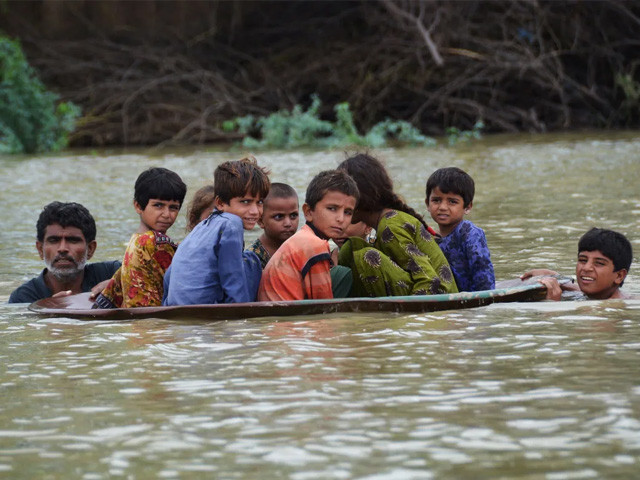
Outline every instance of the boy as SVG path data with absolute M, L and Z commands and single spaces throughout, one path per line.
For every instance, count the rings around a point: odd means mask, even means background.
M 121 268 L 116 271 L 108 285 L 96 299 L 93 308 L 126 308 L 161 305 L 163 294 L 163 277 L 171 262 L 177 247 L 166 234 L 175 221 L 182 205 L 187 188 L 178 174 L 165 168 L 152 167 L 142 172 L 135 182 L 133 205 L 141 220 L 137 232 L 131 237 L 125 253 Z
M 432 218 L 438 224 L 441 237 L 438 244 L 447 259 L 451 268 L 459 291 L 471 291 L 490 290 L 495 288 L 495 276 L 485 236 L 484 231 L 467 220 L 463 220 L 464 215 L 471 211 L 475 188 L 473 179 L 464 171 L 456 167 L 437 169 L 429 178 L 427 182 L 425 203 Z
M 263 270 L 269 260 L 282 244 L 297 231 L 299 219 L 299 206 L 297 192 L 290 186 L 283 183 L 272 183 L 268 194 L 264 200 L 262 217 L 257 223 L 264 231 L 258 239 L 247 249 L 255 253 L 260 260 Z
M 576 274 L 577 284 L 570 283 L 560 286 L 557 279 L 550 277 L 541 279 L 539 282 L 547 286 L 547 300 L 560 300 L 562 290 L 581 291 L 588 299 L 603 299 L 632 298 L 620 291 L 631 265 L 633 256 L 631 244 L 623 234 L 607 229 L 592 228 L 580 238 L 578 246 L 578 256 L 576 266 Z M 533 269 L 520 276 L 522 280 L 539 275 L 558 275 L 555 271 L 544 269 Z
M 213 213 L 197 225 L 182 242 L 165 277 L 165 297 L 162 305 L 182 305 L 254 302 L 261 273 L 260 261 L 252 251 L 243 253 L 244 243 L 243 229 L 252 230 L 262 215 L 264 199 L 269 192 L 270 182 L 266 170 L 260 167 L 253 156 L 236 161 L 229 161 L 218 166 L 214 172 L 214 182 L 215 196 Z
M 317 174 L 308 186 L 303 207 L 306 224 L 277 250 L 264 270 L 258 294 L 258 300 L 265 301 L 314 299 L 333 298 L 330 249 L 328 240 L 343 237 L 345 229 L 350 225 L 359 195 L 355 181 L 343 170 L 329 170 Z

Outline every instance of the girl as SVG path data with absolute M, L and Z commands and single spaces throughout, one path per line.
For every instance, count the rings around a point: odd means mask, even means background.
M 352 237 L 339 250 L 339 264 L 350 267 L 353 272 L 353 296 L 423 295 L 445 293 L 454 293 L 458 291 L 448 262 L 434 239 L 436 233 L 426 225 L 423 218 L 403 201 L 393 190 L 393 183 L 382 163 L 368 154 L 357 154 L 342 162 L 338 168 L 346 171 L 355 181 L 360 192 L 360 198 L 352 222 L 362 221 L 377 231 L 377 238 L 372 248 L 363 238 Z
M 197 190 L 187 209 L 187 220 L 186 231 L 189 232 L 201 221 L 208 217 L 212 212 L 214 208 L 215 191 L 213 185 L 207 185 Z

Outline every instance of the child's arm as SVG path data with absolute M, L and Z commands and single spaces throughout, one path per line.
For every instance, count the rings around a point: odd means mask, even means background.
M 471 278 L 471 291 L 491 290 L 495 288 L 495 279 L 494 268 L 490 258 L 490 252 L 487 244 L 485 235 L 482 229 L 476 227 L 471 229 L 465 239 L 465 247 L 468 265 L 468 272 Z
M 241 221 L 235 222 L 228 221 L 221 231 L 217 250 L 218 266 L 218 270 L 221 287 L 224 293 L 224 303 L 240 303 L 254 301 L 255 299 L 250 291 L 250 285 L 254 283 L 247 275 L 253 275 L 257 273 L 245 269 L 243 258 L 243 230 Z

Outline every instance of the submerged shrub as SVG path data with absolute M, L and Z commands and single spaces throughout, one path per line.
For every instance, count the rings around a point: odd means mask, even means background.
M 56 94 L 49 92 L 28 63 L 18 42 L 0 36 L 0 152 L 11 153 L 33 153 L 58 150 L 67 145 L 68 134 L 74 130 L 76 120 L 80 114 L 80 108 L 70 102 L 57 103 L 59 98 Z
M 282 110 L 265 117 L 257 119 L 250 115 L 223 122 L 222 127 L 225 131 L 236 131 L 244 135 L 242 145 L 247 148 L 282 148 L 319 147 L 341 147 L 353 145 L 378 148 L 386 146 L 391 142 L 416 146 L 434 146 L 437 141 L 424 135 L 415 127 L 408 122 L 388 119 L 378 123 L 366 135 L 361 135 L 354 123 L 349 103 L 345 102 L 334 105 L 335 123 L 319 118 L 321 102 L 317 95 L 313 95 L 310 107 L 306 111 L 298 104 L 290 111 Z

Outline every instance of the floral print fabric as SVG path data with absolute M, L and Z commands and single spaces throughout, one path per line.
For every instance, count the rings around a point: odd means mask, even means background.
M 107 286 L 96 301 L 97 308 L 124 308 L 148 306 L 158 306 L 162 305 L 163 289 L 163 276 L 170 265 L 177 247 L 168 236 L 154 231 L 148 231 L 141 234 L 137 233 L 132 236 L 125 253 L 122 265 L 116 272 Z
M 440 240 L 439 245 L 449 262 L 457 285 L 460 291 L 472 291 L 489 290 L 495 288 L 495 280 L 494 269 L 490 257 L 490 253 L 483 230 L 467 220 L 462 220 L 451 233 Z
M 446 258 L 437 244 L 434 237 L 417 218 L 400 211 L 393 210 L 383 215 L 376 229 L 377 237 L 373 247 L 359 237 L 351 237 L 339 251 L 339 263 L 352 269 L 353 273 L 353 282 L 352 295 L 373 297 L 384 296 L 423 295 L 458 292 L 452 272 Z

